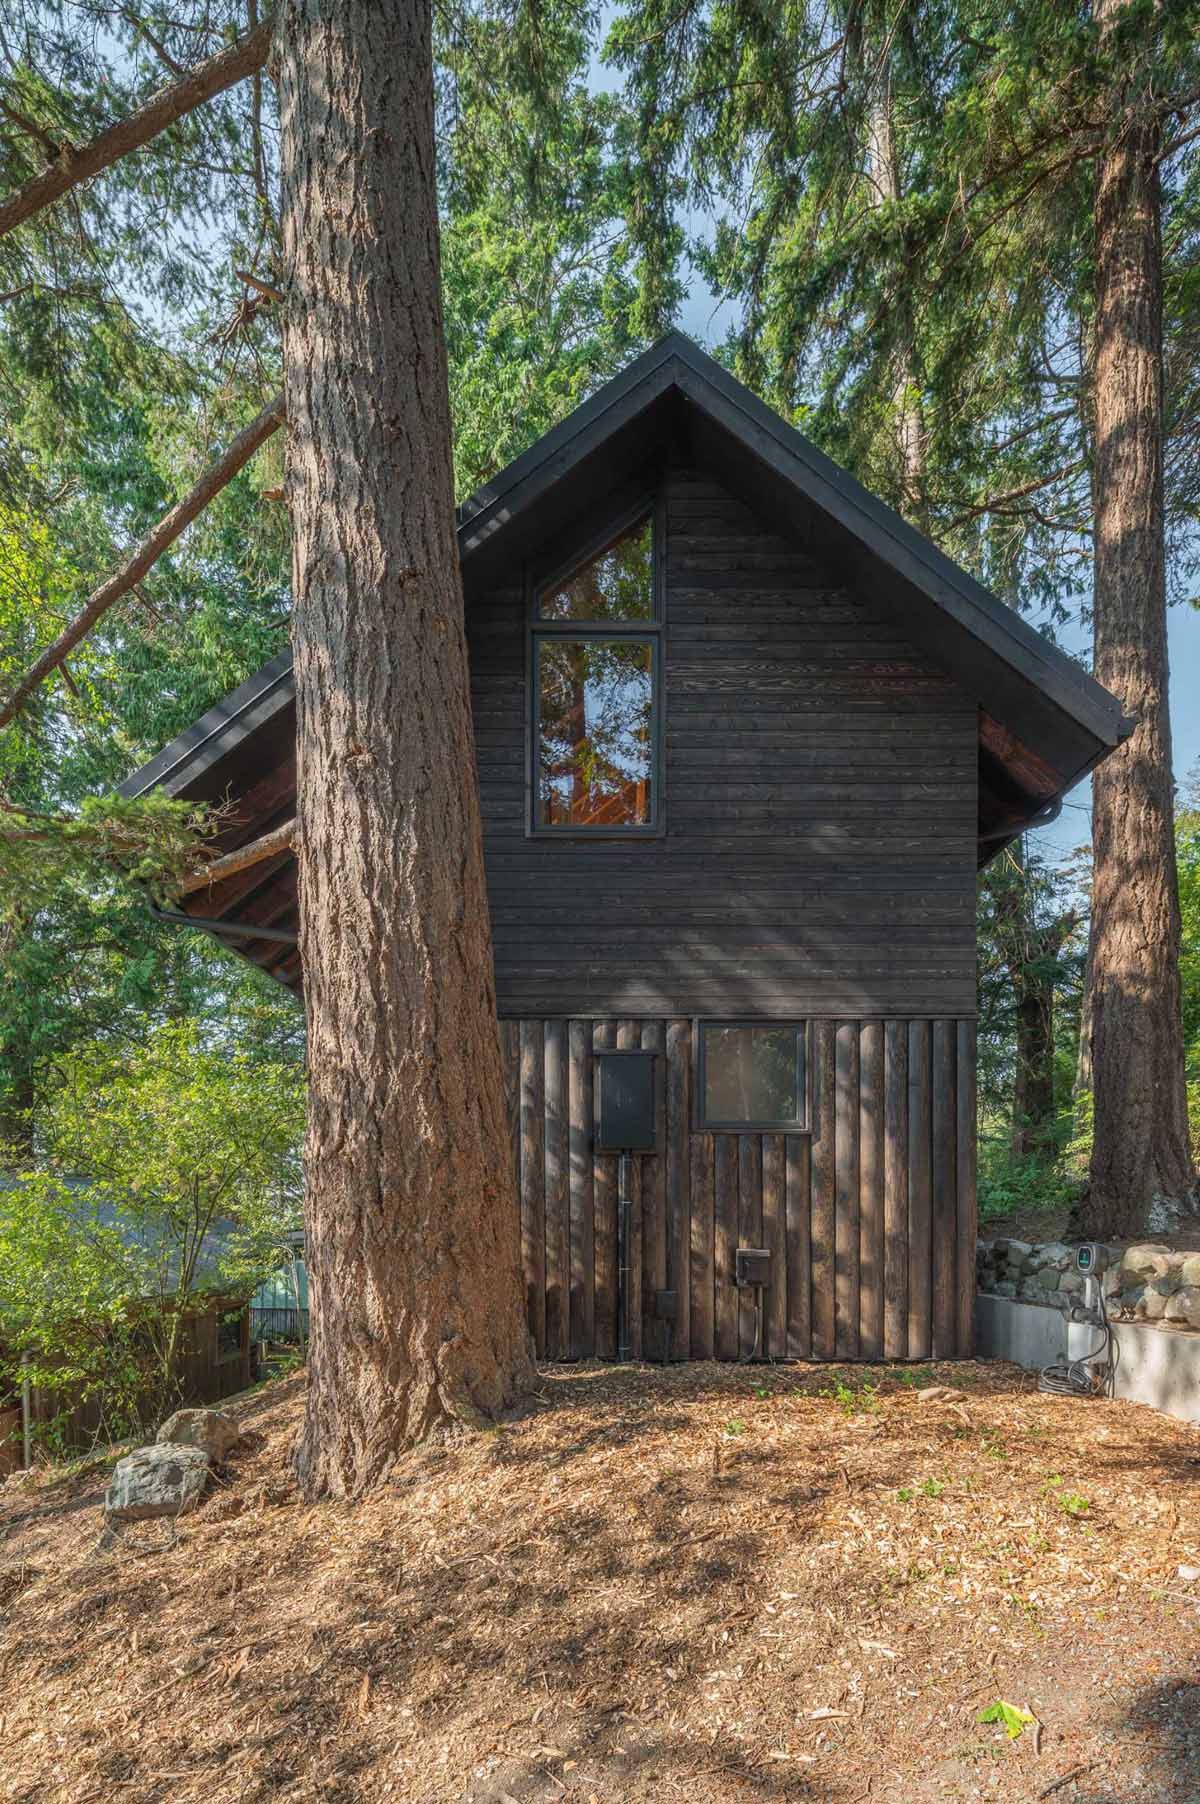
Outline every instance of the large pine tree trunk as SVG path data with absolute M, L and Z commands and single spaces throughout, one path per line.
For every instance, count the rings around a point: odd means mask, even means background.
M 296 1466 L 307 1494 L 354 1495 L 386 1474 L 399 1452 L 441 1424 L 489 1418 L 513 1400 L 528 1370 L 513 1179 L 497 1027 L 454 517 L 448 391 L 440 296 L 429 0 L 292 0 L 281 9 L 277 39 L 287 314 L 288 495 L 293 515 L 300 870 L 310 1089 L 306 1161 L 308 1257 L 313 1316 L 307 1417 Z
M 1132 737 L 1099 767 L 1093 779 L 1094 860 L 1091 993 L 1095 1139 L 1083 1226 L 1097 1237 L 1142 1232 L 1153 1199 L 1185 1199 L 1194 1183 L 1187 1143 L 1179 970 L 1180 919 L 1176 873 L 1166 627 L 1163 473 L 1162 257 L 1158 167 L 1160 132 L 1148 77 L 1127 47 L 1121 51 L 1125 88 L 1117 93 L 1096 175 L 1096 436 L 1095 673 L 1138 722 Z M 1127 8 L 1127 0 L 1096 0 L 1095 14 L 1105 35 Z

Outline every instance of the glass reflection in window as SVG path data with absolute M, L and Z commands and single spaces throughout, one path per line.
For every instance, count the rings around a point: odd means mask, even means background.
M 649 826 L 652 820 L 654 646 L 649 639 L 541 636 L 537 645 L 537 682 L 538 824 L 543 826 L 610 828 Z

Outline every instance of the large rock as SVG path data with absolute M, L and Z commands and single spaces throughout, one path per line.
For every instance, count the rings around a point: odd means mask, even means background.
M 994 1242 L 994 1252 L 999 1261 L 1015 1266 L 1032 1253 L 1033 1247 L 1031 1243 L 1005 1237 L 1001 1237 Z
M 1122 1257 L 1122 1268 L 1127 1280 L 1144 1281 L 1168 1274 L 1171 1264 L 1171 1249 L 1163 1245 L 1151 1243 L 1140 1243 L 1127 1248 Z
M 1200 1253 L 1193 1253 L 1184 1256 L 1180 1268 L 1181 1281 L 1184 1286 L 1193 1287 L 1200 1286 Z
M 1061 1242 L 1050 1242 L 1035 1246 L 1030 1258 L 1033 1269 L 1040 1270 L 1049 1267 L 1056 1267 L 1061 1272 L 1074 1264 L 1075 1256 L 1074 1249 Z
M 209 1408 L 188 1408 L 178 1410 L 163 1423 L 156 1435 L 156 1443 L 188 1446 L 202 1449 L 212 1462 L 222 1462 L 237 1444 L 241 1437 L 238 1423 L 226 1413 Z
M 209 1458 L 202 1447 L 157 1443 L 140 1449 L 117 1462 L 105 1499 L 105 1512 L 110 1522 L 123 1523 L 158 1517 L 182 1515 L 197 1505 L 203 1491 L 209 1467 Z

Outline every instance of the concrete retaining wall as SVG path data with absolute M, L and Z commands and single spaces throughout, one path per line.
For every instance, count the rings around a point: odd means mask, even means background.
M 1200 1423 L 1200 1333 L 1125 1322 L 1111 1324 L 1119 1353 L 1112 1393 L 1119 1398 L 1140 1402 L 1187 1421 Z M 1068 1322 L 1059 1308 L 981 1294 L 976 1297 L 976 1353 L 981 1357 L 1005 1359 L 1031 1370 L 1066 1359 Z

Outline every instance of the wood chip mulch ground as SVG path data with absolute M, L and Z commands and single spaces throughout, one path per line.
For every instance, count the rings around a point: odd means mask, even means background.
M 177 1525 L 141 1524 L 115 1552 L 96 1550 L 104 1469 L 0 1489 L 0 1797 L 18 1804 L 255 1804 L 268 1800 L 405 1800 L 415 1804 L 637 1804 L 650 1800 L 911 1804 L 973 1799 L 1065 1804 L 1195 1804 L 1200 1798 L 1200 1431 L 1135 1405 L 1041 1397 L 1029 1375 L 1000 1364 L 923 1367 L 549 1368 L 524 1410 L 499 1430 L 420 1450 L 363 1506 L 304 1505 L 292 1485 L 287 1457 L 303 1403 L 302 1377 L 267 1386 L 237 1406 L 256 1443 L 236 1454 L 199 1510 Z M 979 1720 L 1002 1701 L 1021 1714 L 1005 1722 Z

